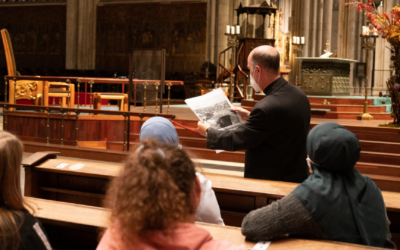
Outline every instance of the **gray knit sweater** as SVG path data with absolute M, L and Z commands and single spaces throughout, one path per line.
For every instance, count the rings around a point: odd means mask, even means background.
M 327 234 L 325 234 L 318 224 L 313 220 L 309 212 L 293 194 L 290 194 L 285 197 L 269 205 L 253 211 L 248 214 L 244 219 L 242 223 L 242 234 L 246 236 L 247 239 L 254 241 L 270 240 L 270 239 L 282 237 L 289 235 L 297 237 L 312 239 L 322 239 L 331 240 Z M 387 218 L 387 239 L 385 243 L 385 248 L 395 249 L 395 245 L 391 241 L 391 235 L 389 229 L 390 222 Z

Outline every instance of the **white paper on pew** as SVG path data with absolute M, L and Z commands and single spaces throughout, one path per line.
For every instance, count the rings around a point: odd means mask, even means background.
M 266 250 L 269 246 L 271 242 L 272 241 L 261 241 L 257 243 L 253 248 L 255 250 L 255 249 L 260 250 Z
M 67 163 L 62 163 L 59 165 L 55 167 L 58 169 L 60 169 L 65 167 L 69 164 Z

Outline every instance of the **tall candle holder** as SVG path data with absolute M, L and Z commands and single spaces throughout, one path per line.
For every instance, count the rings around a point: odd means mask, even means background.
M 228 47 L 232 47 L 232 58 L 231 65 L 235 65 L 235 60 L 237 52 L 237 48 L 239 47 L 240 31 L 240 27 L 239 25 L 235 25 L 229 26 L 228 24 L 227 28 L 227 32 L 225 34 L 227 37 L 227 45 Z M 229 98 L 231 102 L 233 102 L 234 92 L 234 78 L 235 80 L 234 72 L 231 72 L 229 88 Z
M 293 39 L 292 44 L 293 48 L 293 52 L 296 56 L 297 57 L 301 56 L 303 51 L 303 47 L 305 43 L 305 39 L 304 37 L 300 37 L 294 36 Z M 296 77 L 295 85 L 298 86 L 298 72 L 295 73 Z M 297 71 L 297 67 L 296 70 Z
M 305 38 L 303 37 L 298 37 L 294 36 L 293 39 L 292 43 L 293 49 L 293 53 L 296 54 L 296 57 L 301 56 L 303 49 L 304 44 L 305 46 Z
M 365 88 L 365 99 L 364 103 L 363 114 L 358 116 L 357 117 L 358 120 L 372 120 L 373 116 L 368 113 L 368 75 L 369 51 L 373 51 L 375 50 L 376 42 L 376 38 L 378 38 L 378 36 L 376 32 L 368 30 L 368 32 L 363 26 L 363 32 L 360 36 L 362 37 L 362 49 L 367 51 L 366 52 L 366 67 Z M 369 40 L 372 38 L 372 41 Z

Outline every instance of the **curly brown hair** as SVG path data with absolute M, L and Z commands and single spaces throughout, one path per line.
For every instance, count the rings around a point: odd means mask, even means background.
M 111 221 L 119 223 L 120 231 L 122 238 L 133 236 L 143 237 L 148 231 L 154 230 L 158 230 L 168 233 L 174 223 L 184 221 L 187 215 L 194 214 L 196 210 L 193 200 L 195 197 L 195 183 L 196 179 L 195 168 L 193 163 L 186 152 L 174 146 L 166 145 L 162 145 L 153 140 L 144 140 L 138 150 L 129 156 L 122 171 L 119 176 L 113 179 L 107 192 L 106 201 L 106 206 L 112 209 Z

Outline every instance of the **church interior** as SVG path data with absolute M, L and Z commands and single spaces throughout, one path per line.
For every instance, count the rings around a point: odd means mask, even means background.
M 43 226 L 53 249 L 99 249 L 100 234 L 110 226 L 110 208 L 104 205 L 110 183 L 119 176 L 129 156 L 140 153 L 142 126 L 150 119 L 163 116 L 174 125 L 181 147 L 188 153 L 198 172 L 210 181 L 224 226 L 196 220 L 195 225 L 205 230 L 215 239 L 225 240 L 235 245 L 244 245 L 246 249 L 375 249 L 367 244 L 356 244 L 329 239 L 311 239 L 287 235 L 270 241 L 266 246 L 243 235 L 242 222 L 251 211 L 275 204 L 298 187 L 299 183 L 259 178 L 246 178 L 248 151 L 243 149 L 218 152 L 209 146 L 209 135 L 199 135 L 199 122 L 204 120 L 184 101 L 190 98 L 201 98 L 221 87 L 228 104 L 250 113 L 270 94 L 253 89 L 252 78 L 255 71 L 248 62 L 255 48 L 267 45 L 279 53 L 279 76 L 308 99 L 310 120 L 308 131 L 328 122 L 339 124 L 356 136 L 361 149 L 354 167 L 363 177 L 368 177 L 379 188 L 390 225 L 389 234 L 393 243 L 400 247 L 400 0 L 287 0 L 1 0 L 0 5 L 0 27 L 3 46 L 0 45 L 0 82 L 0 128 L 16 136 L 24 144 L 20 179 L 23 199 L 36 207 L 35 216 Z M 290 126 L 296 127 L 301 125 L 286 119 Z M 310 179 L 313 174 L 310 166 Z

